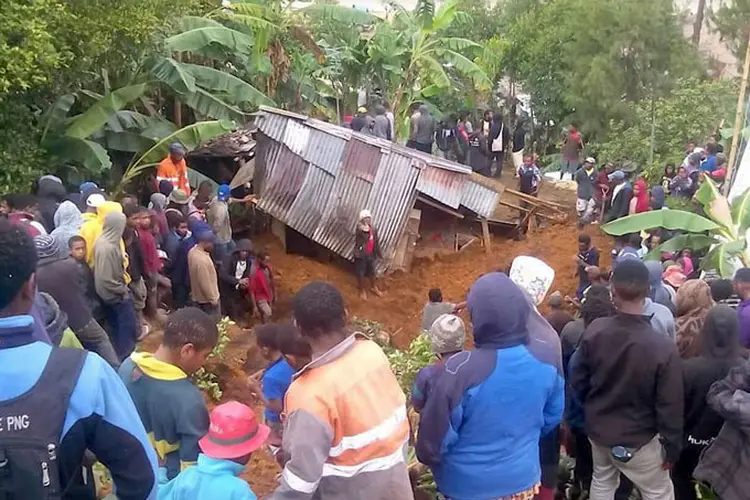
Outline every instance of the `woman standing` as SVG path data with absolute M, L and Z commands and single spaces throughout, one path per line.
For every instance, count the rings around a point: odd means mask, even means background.
M 695 279 L 685 281 L 678 290 L 676 296 L 676 317 L 675 321 L 677 346 L 681 356 L 684 359 L 696 357 L 700 354 L 700 347 L 699 336 L 709 311 L 713 305 L 709 286 L 705 281 Z
M 633 189 L 633 196 L 630 202 L 629 211 L 629 215 L 631 215 L 644 212 L 649 210 L 649 199 L 647 186 L 645 181 L 640 177 L 634 184 Z
M 370 280 L 370 289 L 375 295 L 380 296 L 382 295 L 376 284 L 376 260 L 382 257 L 377 233 L 372 225 L 372 215 L 369 210 L 365 209 L 360 212 L 355 237 L 354 257 L 355 267 L 360 295 L 363 300 L 367 300 L 367 292 L 365 286 L 365 279 Z

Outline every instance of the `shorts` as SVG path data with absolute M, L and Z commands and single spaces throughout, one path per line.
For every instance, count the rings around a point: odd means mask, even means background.
M 272 315 L 272 310 L 271 306 L 269 302 L 265 300 L 261 300 L 257 302 L 258 311 L 265 317 L 269 319 Z
M 147 287 L 144 279 L 142 277 L 137 280 L 132 280 L 129 286 L 133 297 L 133 301 L 136 311 L 142 311 L 145 307 L 146 303 L 147 291 Z
M 355 271 L 357 276 L 360 277 L 375 278 L 375 259 L 372 255 L 367 257 L 355 258 Z
M 576 202 L 576 209 L 579 219 L 585 222 L 588 222 L 594 212 L 596 202 L 594 198 L 587 200 L 582 199 L 578 198 Z

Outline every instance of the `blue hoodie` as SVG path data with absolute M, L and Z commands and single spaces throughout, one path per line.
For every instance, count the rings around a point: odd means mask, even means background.
M 80 486 L 80 468 L 84 450 L 89 449 L 112 472 L 117 497 L 122 500 L 139 500 L 156 498 L 157 459 L 137 412 L 125 388 L 116 373 L 104 360 L 94 353 L 87 353 L 80 375 L 71 396 L 60 440 L 61 471 L 77 471 L 78 477 L 62 474 L 63 485 L 74 481 L 64 498 L 94 499 L 89 487 Z M 39 379 L 46 365 L 53 347 L 34 338 L 34 319 L 29 315 L 0 318 L 0 390 L 0 401 L 7 401 L 29 392 Z
M 245 466 L 229 460 L 212 458 L 200 453 L 196 466 L 186 469 L 170 482 L 160 487 L 158 496 L 159 500 L 256 500 L 256 496 L 252 491 L 248 483 L 237 476 L 244 471 Z
M 468 297 L 468 308 L 473 326 L 475 349 L 458 353 L 450 358 L 437 378 L 431 394 L 422 412 L 417 444 L 417 455 L 420 461 L 431 467 L 440 493 L 454 500 L 482 500 L 507 496 L 530 489 L 540 481 L 539 439 L 558 425 L 562 418 L 564 403 L 564 380 L 562 375 L 560 345 L 554 332 L 537 313 L 527 295 L 503 273 L 491 273 L 480 278 L 473 286 Z

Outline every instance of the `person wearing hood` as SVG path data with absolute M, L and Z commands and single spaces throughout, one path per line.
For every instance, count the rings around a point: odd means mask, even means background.
M 490 154 L 490 163 L 495 162 L 494 176 L 500 178 L 502 174 L 502 170 L 504 163 L 504 159 L 505 151 L 509 148 L 510 144 L 511 136 L 509 128 L 505 126 L 500 112 L 495 112 L 492 117 L 491 126 L 489 132 L 488 142 Z
M 698 345 L 699 356 L 683 362 L 685 402 L 684 446 L 679 459 L 673 470 L 676 500 L 696 500 L 694 485 L 693 473 L 701 454 L 719 433 L 723 424 L 723 419 L 708 404 L 706 398 L 712 384 L 725 378 L 731 368 L 741 365 L 744 361 L 740 355 L 739 328 L 736 311 L 725 305 L 717 305 L 709 312 L 700 334 Z
M 50 175 L 45 175 L 40 178 L 38 182 L 37 196 L 43 224 L 48 234 L 55 228 L 54 215 L 59 205 L 65 200 L 67 193 L 61 181 L 58 177 Z
M 251 302 L 249 295 L 249 280 L 253 266 L 252 249 L 252 242 L 246 238 L 238 241 L 231 255 L 222 264 L 219 269 L 220 291 L 223 308 L 230 317 L 235 320 L 239 319 L 242 312 L 246 311 Z
M 386 108 L 382 105 L 376 105 L 374 108 L 375 115 L 373 125 L 372 134 L 376 137 L 387 140 L 392 140 L 391 129 L 391 125 L 389 120 L 386 115 Z
M 104 310 L 109 324 L 113 331 L 113 345 L 118 356 L 121 361 L 128 357 L 134 349 L 136 340 L 139 334 L 139 326 L 133 301 L 128 285 L 124 278 L 125 272 L 124 255 L 122 238 L 127 222 L 126 216 L 120 211 L 115 210 L 108 213 L 104 218 L 102 230 L 94 245 L 94 278 L 96 291 L 102 301 Z
M 80 349 L 85 349 L 74 333 L 69 327 L 68 322 L 68 317 L 64 311 L 62 311 L 59 305 L 51 295 L 43 292 L 38 292 L 35 297 L 34 301 L 34 305 L 40 314 L 40 317 L 49 336 L 53 346 Z
M 151 213 L 151 216 L 155 223 L 158 230 L 158 242 L 162 243 L 169 231 L 165 212 L 168 201 L 167 196 L 161 193 L 152 193 L 148 207 Z
M 426 153 L 431 153 L 434 138 L 435 128 L 435 121 L 429 111 L 427 105 L 421 104 L 418 109 L 418 114 L 414 115 L 411 120 L 411 127 L 409 136 L 413 148 Z
M 87 211 L 90 215 L 83 217 L 84 221 L 79 232 L 86 242 L 87 255 L 86 256 L 86 261 L 93 270 L 94 267 L 94 254 L 95 244 L 102 232 L 105 217 L 110 213 L 114 212 L 123 213 L 123 208 L 119 203 L 105 200 L 103 196 L 99 194 L 94 194 L 89 197 L 87 204 L 91 211 Z M 121 249 L 123 256 L 125 267 L 127 267 L 127 256 L 124 242 L 121 242 Z M 126 273 L 125 281 L 130 284 L 130 278 Z
M 83 224 L 83 218 L 81 213 L 77 206 L 71 201 L 64 201 L 58 208 L 54 215 L 54 219 L 55 229 L 50 233 L 51 237 L 55 239 L 59 252 L 58 256 L 65 259 L 68 255 L 68 245 L 70 238 L 78 234 Z
M 66 315 L 67 323 L 81 342 L 85 348 L 98 354 L 113 367 L 119 366 L 119 360 L 106 333 L 94 318 L 83 289 L 80 286 L 80 273 L 77 263 L 72 259 L 60 258 L 57 240 L 48 235 L 37 236 L 34 240 L 39 260 L 37 267 L 36 278 L 39 291 L 50 295 L 62 311 Z
M 668 290 L 662 279 L 662 266 L 660 262 L 656 260 L 643 261 L 649 272 L 649 284 L 650 288 L 648 297 L 655 303 L 667 307 L 672 314 L 674 314 L 676 310 L 675 305 L 671 299 L 671 295 Z
M 651 188 L 650 193 L 650 197 L 649 201 L 651 210 L 661 210 L 665 208 L 665 192 L 664 188 L 660 185 L 656 185 Z
M 382 259 L 382 256 L 378 234 L 372 224 L 372 214 L 368 209 L 364 209 L 360 212 L 355 235 L 354 257 L 355 269 L 360 295 L 363 300 L 367 300 L 367 290 L 365 284 L 365 280 L 370 280 L 370 290 L 377 296 L 383 295 L 376 285 L 376 264 L 378 259 Z
M 619 472 L 625 474 L 639 490 L 645 500 L 670 499 L 675 495 L 668 471 L 679 457 L 682 445 L 683 411 L 683 378 L 681 362 L 674 341 L 653 331 L 648 317 L 643 315 L 643 307 L 649 291 L 649 271 L 641 261 L 630 259 L 619 264 L 613 272 L 611 283 L 613 301 L 617 310 L 614 316 L 597 319 L 589 325 L 570 361 L 570 383 L 576 397 L 584 407 L 586 433 L 591 442 L 594 468 L 591 495 L 592 499 L 612 499 L 619 484 Z
M 631 185 L 627 180 L 625 174 L 622 170 L 618 170 L 609 175 L 609 179 L 613 186 L 611 193 L 609 209 L 605 215 L 604 222 L 610 222 L 628 215 L 630 207 L 630 202 L 633 195 L 633 190 Z
M 231 219 L 229 213 L 229 204 L 231 200 L 231 190 L 229 184 L 223 184 L 217 187 L 217 194 L 211 201 L 206 212 L 206 221 L 211 226 L 216 238 L 214 246 L 217 265 L 220 265 L 232 252 L 234 244 L 232 237 Z
M 564 403 L 564 389 L 559 342 L 550 344 L 558 336 L 535 309 L 530 297 L 504 273 L 495 272 L 483 276 L 476 281 L 469 292 L 467 303 L 470 318 L 473 325 L 474 349 L 457 353 L 448 360 L 436 379 L 421 415 L 416 450 L 419 460 L 432 469 L 440 493 L 452 499 L 503 498 L 519 495 L 531 497 L 539 489 L 541 477 L 539 439 L 558 426 L 562 418 Z

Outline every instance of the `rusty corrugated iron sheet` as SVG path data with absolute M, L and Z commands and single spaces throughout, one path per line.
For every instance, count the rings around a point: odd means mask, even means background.
M 355 175 L 371 183 L 374 181 L 381 158 L 381 149 L 376 146 L 368 144 L 356 138 L 352 138 L 347 144 L 343 151 L 342 164 L 342 170 L 350 174 Z
M 461 203 L 464 190 L 469 177 L 462 173 L 451 170 L 447 170 L 431 165 L 427 165 L 422 171 L 417 182 L 416 190 L 456 210 Z
M 277 141 L 283 141 L 287 125 L 288 118 L 284 116 L 273 113 L 263 113 L 256 118 L 256 122 L 260 130 L 269 137 Z
M 291 149 L 297 155 L 302 156 L 303 151 L 307 148 L 307 146 L 310 134 L 310 128 L 305 125 L 293 120 L 288 120 L 283 141 L 285 145 Z
M 461 199 L 461 205 L 483 217 L 490 217 L 493 213 L 499 198 L 499 194 L 495 191 L 477 183 L 470 179 L 466 184 Z
M 372 185 L 365 180 L 342 170 L 336 178 L 322 219 L 313 236 L 313 240 L 350 260 L 353 258 L 354 236 L 359 212 L 366 207 Z
M 286 222 L 290 210 L 305 180 L 309 164 L 284 145 L 279 145 L 277 155 L 267 157 L 269 162 L 273 162 L 267 176 L 262 196 L 259 200 L 258 207 L 278 219 Z
M 300 191 L 288 214 L 287 224 L 300 233 L 312 239 L 318 226 L 323 218 L 324 211 L 330 199 L 335 177 L 314 164 L 310 164 L 307 171 L 307 175 Z
M 283 144 L 279 142 L 274 141 L 263 133 L 258 133 L 258 143 L 256 161 L 256 166 L 254 176 L 254 185 L 256 194 L 264 191 L 268 179 L 271 174 L 273 169 L 276 164 L 276 159 Z
M 393 152 L 389 154 L 382 154 L 380 163 L 366 207 L 373 213 L 373 224 L 377 230 L 380 240 L 381 250 L 385 259 L 392 258 L 399 238 L 404 228 L 416 200 L 417 192 L 415 188 L 420 174 L 420 169 L 412 158 Z
M 344 150 L 348 142 L 341 138 L 316 129 L 312 129 L 310 135 L 306 148 L 302 155 L 304 159 L 312 164 L 321 168 L 333 176 L 337 175 L 339 171 Z

